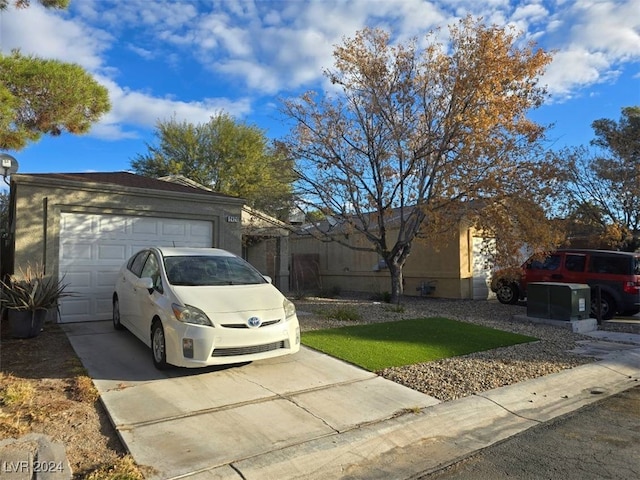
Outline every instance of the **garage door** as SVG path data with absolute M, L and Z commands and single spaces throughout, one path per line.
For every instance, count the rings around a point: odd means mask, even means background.
M 111 298 L 118 270 L 127 259 L 140 249 L 150 246 L 176 246 L 209 247 L 213 246 L 213 225 L 211 221 L 197 221 L 180 219 L 92 214 L 62 213 L 60 229 L 59 270 L 74 296 L 61 299 L 61 322 L 75 322 L 111 319 Z

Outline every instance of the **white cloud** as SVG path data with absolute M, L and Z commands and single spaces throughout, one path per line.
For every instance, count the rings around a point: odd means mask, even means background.
M 135 135 L 126 128 L 150 127 L 159 119 L 177 115 L 194 122 L 206 121 L 212 113 L 223 109 L 233 115 L 242 116 L 250 112 L 252 101 L 267 94 L 289 95 L 291 91 L 323 86 L 322 70 L 333 66 L 333 47 L 365 26 L 380 26 L 391 31 L 395 39 L 403 41 L 415 36 L 421 38 L 433 27 L 443 27 L 439 37 L 443 39 L 449 25 L 467 14 L 483 16 L 485 22 L 516 26 L 524 30 L 525 38 L 534 39 L 547 50 L 558 50 L 543 79 L 557 101 L 575 95 L 588 86 L 614 80 L 626 63 L 640 62 L 640 0 L 579 0 L 568 2 L 489 0 L 360 0 L 282 1 L 246 0 L 222 2 L 176 2 L 172 0 L 84 0 L 72 2 L 70 12 L 54 12 L 43 9 L 35 1 L 30 9 L 3 12 L 0 18 L 0 45 L 5 52 L 17 47 L 26 53 L 78 63 L 95 74 L 109 89 L 114 110 L 92 132 L 110 138 Z M 121 47 L 139 55 L 141 72 L 149 61 L 164 61 L 169 75 L 196 75 L 204 78 L 211 77 L 212 92 L 200 98 L 190 91 L 190 100 L 178 100 L 157 86 L 158 95 L 142 91 L 143 78 L 136 83 L 119 70 L 108 55 Z M 240 100 L 225 99 L 216 89 L 221 84 L 229 87 Z M 200 65 L 201 71 L 184 73 L 186 63 Z M 181 90 L 170 92 L 177 96 L 191 85 L 187 77 Z
M 41 57 L 76 63 L 90 71 L 96 71 L 103 67 L 103 60 L 102 55 L 112 40 L 111 35 L 104 31 L 91 28 L 82 23 L 66 19 L 60 14 L 55 14 L 41 7 L 35 1 L 30 8 L 18 10 L 9 9 L 0 15 L 1 50 L 6 53 L 14 49 L 20 49 L 23 54 L 36 54 Z
M 169 119 L 173 117 L 180 121 L 185 121 L 193 123 L 205 123 L 212 116 L 223 111 L 237 117 L 245 116 L 250 110 L 250 102 L 246 99 L 240 99 L 233 101 L 222 98 L 206 98 L 200 101 L 187 102 L 168 98 L 159 98 L 137 91 L 133 91 L 119 86 L 114 82 L 105 78 L 98 79 L 109 91 L 109 95 L 113 106 L 111 111 L 99 122 L 92 128 L 91 135 L 104 139 L 115 140 L 125 138 L 137 138 L 136 128 L 150 129 L 154 127 L 158 121 Z

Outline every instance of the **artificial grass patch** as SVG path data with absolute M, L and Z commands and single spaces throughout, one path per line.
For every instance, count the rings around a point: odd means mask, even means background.
M 304 332 L 301 339 L 303 344 L 372 371 L 377 371 L 385 368 L 425 362 L 506 346 L 535 341 L 535 338 L 444 318 L 435 317 L 382 323 L 378 323 Z

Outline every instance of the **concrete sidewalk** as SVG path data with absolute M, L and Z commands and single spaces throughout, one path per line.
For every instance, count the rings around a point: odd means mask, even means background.
M 62 325 L 73 346 L 94 382 L 114 426 L 137 463 L 155 468 L 155 478 L 222 479 L 372 478 L 404 479 L 442 467 L 505 438 L 593 402 L 637 385 L 640 377 L 640 336 L 619 337 L 609 332 L 593 332 L 596 336 L 606 333 L 606 337 L 581 344 L 582 353 L 596 355 L 600 361 L 525 382 L 445 403 L 305 347 L 296 355 L 248 364 L 198 370 L 174 369 L 160 373 L 153 367 L 148 349 L 127 331 L 114 331 L 109 322 Z

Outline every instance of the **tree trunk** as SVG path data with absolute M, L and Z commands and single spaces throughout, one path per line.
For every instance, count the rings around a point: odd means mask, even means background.
M 390 303 L 394 303 L 399 304 L 401 298 L 403 294 L 403 281 L 402 264 L 399 264 L 396 260 L 387 262 L 391 277 L 391 294 Z

